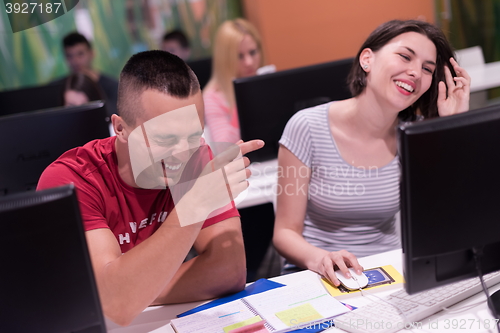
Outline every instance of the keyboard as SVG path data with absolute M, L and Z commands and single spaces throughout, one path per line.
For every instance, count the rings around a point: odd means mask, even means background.
M 480 281 L 477 277 L 450 284 L 412 295 L 407 294 L 405 290 L 400 290 L 378 300 L 375 296 L 364 296 L 370 298 L 374 302 L 335 318 L 334 322 L 336 327 L 352 333 L 392 333 L 407 328 L 418 328 L 424 325 L 423 319 L 443 309 L 461 301 L 483 290 Z M 500 282 L 500 271 L 484 275 L 483 279 L 488 287 Z

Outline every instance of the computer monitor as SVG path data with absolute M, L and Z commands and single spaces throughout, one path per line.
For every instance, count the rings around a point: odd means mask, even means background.
M 3 236 L 0 245 L 0 262 L 2 266 L 0 281 L 2 288 L 0 300 L 0 320 L 2 332 L 51 332 L 102 333 L 106 332 L 105 324 L 84 233 L 80 212 L 73 185 L 66 186 L 35 192 L 28 192 L 0 198 L 0 223 Z
M 0 196 L 12 193 L 35 189 L 40 175 L 47 166 L 68 150 L 84 144 L 95 139 L 110 137 L 106 111 L 102 102 L 98 101 L 78 106 L 57 108 L 32 112 L 21 113 L 0 118 Z
M 203 89 L 205 87 L 209 80 L 211 76 L 212 70 L 212 58 L 206 58 L 202 59 L 194 60 L 191 61 L 187 61 L 187 65 L 191 68 L 196 75 L 198 79 L 200 84 L 200 88 Z
M 353 58 L 293 69 L 257 76 L 233 80 L 240 125 L 241 136 L 244 141 L 255 139 L 262 139 L 265 143 L 264 147 L 247 155 L 252 162 L 260 162 L 277 158 L 279 146 L 278 142 L 288 121 L 294 113 L 302 109 L 331 101 L 346 99 L 352 97 L 346 81 L 353 62 Z
M 59 82 L 47 85 L 31 87 L 21 89 L 2 91 L 0 93 L 0 116 L 10 115 L 16 113 L 57 107 L 63 105 L 62 94 L 64 87 L 64 81 Z
M 497 105 L 452 116 L 401 125 L 398 129 L 402 170 L 401 187 L 401 222 L 405 285 L 406 291 L 411 294 L 477 275 L 472 249 L 482 249 L 483 253 L 481 263 L 483 274 L 500 269 L 500 106 Z

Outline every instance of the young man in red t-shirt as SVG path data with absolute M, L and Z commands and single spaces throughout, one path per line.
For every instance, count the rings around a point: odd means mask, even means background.
M 69 183 L 76 186 L 90 253 L 104 314 L 118 324 L 127 325 L 149 305 L 185 302 L 212 298 L 241 290 L 245 283 L 245 256 L 238 212 L 230 201 L 248 186 L 248 159 L 236 161 L 233 153 L 223 153 L 212 159 L 210 150 L 201 138 L 204 107 L 201 93 L 196 76 L 182 60 L 164 51 L 147 51 L 132 56 L 123 69 L 120 78 L 118 97 L 118 108 L 120 115 L 112 115 L 115 137 L 90 142 L 84 146 L 70 150 L 47 168 L 40 178 L 38 190 Z M 132 146 L 133 136 L 144 134 L 146 156 L 151 156 L 151 167 L 137 170 L 137 156 Z M 239 143 L 239 150 L 244 154 L 263 147 L 262 140 Z M 187 186 L 182 195 L 175 195 L 175 185 L 184 181 L 183 177 L 189 172 Z M 182 262 L 193 245 L 199 255 L 189 261 Z M 196 121 L 192 121 L 183 110 L 194 111 Z M 168 119 L 164 117 L 175 114 L 182 115 Z M 154 158 L 154 154 L 161 154 L 161 159 Z

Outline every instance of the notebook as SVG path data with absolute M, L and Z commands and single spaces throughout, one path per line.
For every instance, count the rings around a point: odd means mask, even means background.
M 194 308 L 177 315 L 177 317 L 182 317 L 205 310 L 210 308 L 236 300 L 244 297 L 263 292 L 276 288 L 286 286 L 280 283 L 266 279 L 262 278 L 258 280 L 245 287 L 245 289 L 239 292 L 223 297 L 216 299 L 204 304 L 198 306 Z
M 315 283 L 307 281 L 300 284 L 282 287 L 251 295 L 205 310 L 186 316 L 172 320 L 171 324 L 177 333 L 200 333 L 208 332 L 229 333 L 248 325 L 253 325 L 262 321 L 265 328 L 268 332 L 289 332 L 304 327 L 318 325 L 350 310 L 330 295 L 319 281 Z

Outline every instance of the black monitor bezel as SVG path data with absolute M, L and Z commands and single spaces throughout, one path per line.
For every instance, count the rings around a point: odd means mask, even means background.
M 9 217 L 8 220 L 0 218 L 4 224 L 3 230 L 10 230 L 8 239 L 2 241 L 2 264 L 4 269 L 0 277 L 3 286 L 8 286 L 9 290 L 4 290 L 0 304 L 0 321 L 5 331 L 81 332 L 106 333 L 106 327 L 94 274 L 91 262 L 74 184 L 68 185 L 47 189 L 42 191 L 18 193 L 0 198 L 0 216 Z M 56 265 L 64 265 L 59 269 L 53 270 Z M 51 235 L 48 240 L 40 235 Z M 26 215 L 36 215 L 26 220 Z M 61 256 L 53 255 L 60 252 Z M 68 262 L 63 257 L 70 258 Z M 43 243 L 40 238 L 47 241 Z
M 59 80 L 45 85 L 25 87 L 24 88 L 0 91 L 0 117 L 16 114 L 22 112 L 28 112 L 43 109 L 55 108 L 63 105 L 63 95 L 65 84 L 65 80 Z
M 462 237 L 470 237 L 473 244 L 458 246 L 457 236 L 453 236 L 453 227 L 452 222 L 441 218 L 441 223 L 435 226 L 437 230 L 430 230 L 427 239 L 423 239 L 424 229 L 421 215 L 431 216 L 432 212 L 425 212 L 422 205 L 418 206 L 414 202 L 422 202 L 425 195 L 429 201 L 433 203 L 438 200 L 430 190 L 425 193 L 418 193 L 421 187 L 418 183 L 418 174 L 424 174 L 422 164 L 416 163 L 423 163 L 425 151 L 421 151 L 418 157 L 414 156 L 419 146 L 425 143 L 422 138 L 438 133 L 449 136 L 465 133 L 469 130 L 479 131 L 483 126 L 496 127 L 500 130 L 500 104 L 456 115 L 400 125 L 398 129 L 400 162 L 402 167 L 401 186 L 401 225 L 404 273 L 406 282 L 405 289 L 410 295 L 415 293 L 478 275 L 474 261 L 473 248 L 482 249 L 482 270 L 484 274 L 500 269 L 500 226 L 497 231 L 499 236 L 495 236 L 495 227 L 491 222 L 478 220 L 471 222 L 471 227 L 468 233 L 462 232 Z M 464 137 L 473 146 L 478 141 L 488 139 L 486 135 L 479 139 Z M 438 147 L 434 153 L 431 146 L 428 150 L 428 158 L 437 157 Z M 454 164 L 453 169 L 449 169 L 450 175 L 460 171 L 461 165 Z M 426 186 L 431 186 L 436 182 L 429 178 L 420 180 L 421 184 L 430 183 Z M 443 244 L 434 247 L 436 237 L 441 237 Z M 492 152 L 492 161 L 498 161 L 500 154 Z M 451 205 L 445 202 L 442 209 L 449 209 Z M 446 234 L 442 229 L 450 227 L 450 233 Z M 463 207 L 463 203 L 457 203 L 457 207 Z M 454 223 L 466 223 L 455 219 Z M 455 228 L 464 229 L 455 224 Z M 497 178 L 491 182 L 499 182 Z M 450 187 L 449 191 L 457 191 Z M 457 150 L 454 146 L 453 153 Z M 415 161 L 419 158 L 423 161 Z M 463 177 L 469 176 L 464 173 Z
M 8 138 L 0 137 L 7 142 L 0 151 L 3 155 L 0 164 L 0 188 L 0 196 L 35 189 L 38 178 L 45 168 L 67 150 L 83 145 L 94 139 L 109 137 L 109 120 L 103 101 L 95 101 L 83 105 L 66 107 L 58 107 L 34 111 L 22 112 L 6 116 L 0 118 L 0 126 L 16 129 L 16 137 Z M 93 128 L 87 131 L 77 125 L 76 128 L 69 128 L 62 124 L 62 119 L 68 120 L 71 116 L 80 119 L 87 119 L 92 118 L 100 123 L 93 123 Z M 57 142 L 57 148 L 52 147 L 36 147 L 40 140 L 37 140 L 38 135 L 43 136 L 43 140 L 48 140 L 48 136 L 53 136 L 51 142 Z M 24 147 L 31 147 L 28 155 L 23 152 L 11 151 L 14 144 Z M 19 172 L 23 169 L 30 173 L 26 177 L 7 175 L 14 167 L 14 172 Z M 41 126 L 46 121 L 51 126 L 62 125 L 45 132 Z M 17 168 L 10 165 L 20 160 L 30 164 Z M 64 133 L 70 136 L 74 133 L 83 137 L 70 139 Z M 26 142 L 28 138 L 32 138 L 31 143 Z M 24 183 L 19 182 L 22 177 Z
M 352 97 L 347 82 L 347 76 L 354 62 L 354 58 L 348 58 L 339 60 L 280 71 L 272 73 L 233 80 L 237 108 L 239 119 L 241 136 L 242 140 L 262 139 L 267 143 L 264 147 L 247 155 L 252 162 L 263 162 L 277 158 L 279 146 L 278 142 L 289 119 L 298 111 L 305 108 L 335 100 L 342 100 Z M 271 107 L 268 101 L 272 101 L 276 106 Z
M 212 75 L 212 71 L 213 61 L 211 57 L 207 58 L 203 58 L 194 60 L 189 60 L 185 62 L 193 71 L 197 77 L 200 85 L 200 89 L 204 89 L 206 85 L 209 81 Z

